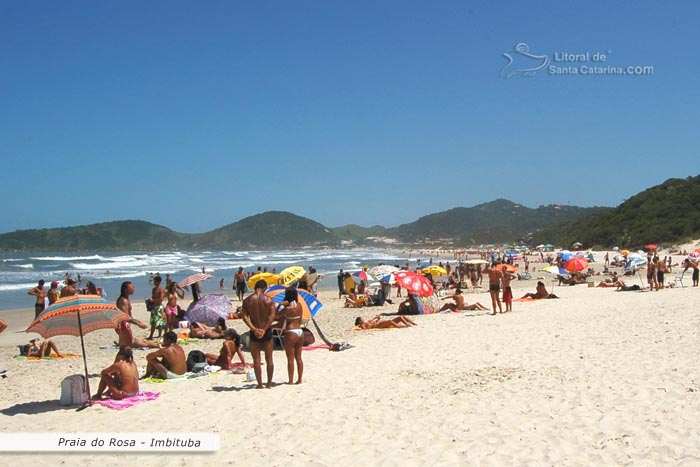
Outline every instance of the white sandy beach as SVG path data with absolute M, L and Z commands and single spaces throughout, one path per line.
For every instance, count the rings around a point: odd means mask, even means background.
M 82 411 L 57 405 L 63 377 L 83 371 L 82 358 L 30 361 L 16 358 L 18 344 L 27 342 L 30 336 L 23 332 L 34 311 L 5 313 L 11 328 L 0 336 L 0 369 L 8 370 L 8 378 L 0 380 L 0 432 L 105 433 L 154 432 L 211 432 L 220 434 L 221 449 L 214 453 L 133 454 L 95 453 L 39 453 L 5 454 L 7 465 L 192 465 L 484 465 L 700 465 L 700 289 L 693 288 L 687 272 L 685 286 L 654 292 L 623 292 L 583 285 L 555 287 L 560 299 L 514 303 L 514 313 L 492 316 L 487 311 L 416 316 L 417 327 L 384 331 L 351 331 L 354 317 L 396 312 L 396 305 L 358 310 L 344 308 L 336 293 L 322 291 L 318 323 L 332 341 L 349 341 L 355 348 L 340 352 L 317 350 L 304 352 L 305 371 L 303 385 L 286 385 L 286 360 L 283 351 L 275 351 L 275 388 L 258 391 L 244 376 L 224 372 L 203 378 L 173 383 L 141 383 L 141 390 L 164 392 L 158 399 L 118 411 L 94 405 Z M 116 351 L 98 348 L 112 342 L 116 335 L 111 329 L 86 335 L 92 391 L 97 387 L 99 371 L 112 362 Z M 75 337 L 56 337 L 60 351 L 80 353 L 80 340 Z M 534 290 L 535 279 L 513 282 L 515 298 Z M 222 342 L 216 340 L 187 345 L 183 348 L 217 352 Z M 490 307 L 488 292 L 465 293 L 467 303 L 478 301 Z M 536 271 L 543 265 L 532 263 L 533 277 L 543 276 L 551 291 L 551 276 Z M 147 320 L 141 300 L 135 300 L 135 316 Z M 139 365 L 144 365 L 146 351 L 135 351 Z M 240 333 L 245 330 L 242 321 L 229 321 Z

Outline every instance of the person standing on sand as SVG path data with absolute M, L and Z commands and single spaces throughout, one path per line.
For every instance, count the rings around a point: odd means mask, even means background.
M 233 281 L 234 284 L 233 287 L 236 291 L 237 296 L 239 301 L 243 301 L 245 290 L 245 272 L 243 271 L 243 267 L 239 267 L 238 271 L 235 273 Z
M 657 291 L 664 288 L 664 278 L 666 270 L 666 256 L 662 259 L 655 255 L 657 281 L 656 282 Z
M 164 309 L 163 302 L 167 295 L 165 290 L 161 285 L 162 279 L 159 275 L 154 277 L 154 285 L 152 292 L 151 299 L 153 303 L 153 309 L 151 310 L 150 325 L 150 332 L 148 339 L 153 339 L 153 335 L 157 326 L 158 329 L 158 338 L 161 338 L 163 327 L 163 315 Z
M 507 272 L 507 268 L 504 264 L 501 269 L 503 276 L 501 280 L 503 287 L 503 301 L 506 305 L 506 312 L 512 312 L 512 302 L 513 298 L 512 291 L 510 284 L 512 280 L 516 278 L 514 274 Z
M 503 313 L 500 298 L 500 288 L 503 275 L 502 271 L 496 269 L 495 264 L 492 268 L 489 262 L 487 263 L 483 272 L 489 276 L 489 292 L 492 300 L 493 314 L 495 316 L 497 307 L 499 313 Z
M 253 358 L 254 368 L 258 389 L 263 388 L 262 380 L 260 351 L 264 349 L 267 375 L 267 388 L 271 388 L 274 368 L 273 359 L 273 347 L 271 326 L 274 320 L 276 312 L 275 305 L 271 298 L 263 294 L 268 284 L 263 280 L 259 280 L 255 285 L 254 293 L 243 300 L 241 313 L 241 317 L 246 325 L 250 328 L 250 350 Z
M 342 295 L 346 293 L 344 285 L 344 273 L 343 269 L 340 269 L 338 275 L 337 275 L 338 295 L 339 293 L 338 299 L 342 298 Z
M 47 291 L 47 296 L 49 304 L 50 305 L 54 303 L 58 300 L 59 296 L 58 289 L 59 282 L 57 281 L 52 281 L 50 285 L 50 288 L 48 292 Z
M 115 331 L 119 336 L 119 340 L 118 344 L 120 348 L 125 347 L 134 348 L 132 347 L 155 348 L 160 348 L 159 344 L 142 338 L 134 338 L 131 328 L 132 323 L 143 329 L 149 328 L 146 324 L 134 318 L 132 312 L 132 305 L 129 297 L 134 294 L 134 287 L 133 283 L 129 281 L 122 282 L 120 295 L 116 302 L 116 307 L 128 315 L 130 319 L 122 322 L 116 327 Z
M 37 286 L 28 291 L 28 295 L 32 295 L 36 297 L 35 308 L 35 318 L 44 311 L 45 307 L 45 299 L 47 294 L 44 288 L 45 281 L 42 279 L 40 279 Z

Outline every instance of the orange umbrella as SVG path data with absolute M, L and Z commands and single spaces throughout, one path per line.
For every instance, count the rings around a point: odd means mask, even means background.
M 589 264 L 587 260 L 578 257 L 574 257 L 564 263 L 563 267 L 568 271 L 572 272 L 576 272 L 581 271 L 587 268 Z
M 502 272 L 504 267 L 507 273 L 513 273 L 517 272 L 518 268 L 517 267 L 510 264 L 504 263 L 502 263 L 492 267 Z

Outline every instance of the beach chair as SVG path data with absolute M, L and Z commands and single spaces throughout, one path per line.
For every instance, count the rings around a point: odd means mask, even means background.
M 681 287 L 685 287 L 683 283 L 683 279 L 684 271 L 680 271 L 682 272 L 676 272 L 674 276 L 673 283 L 676 284 L 680 284 Z

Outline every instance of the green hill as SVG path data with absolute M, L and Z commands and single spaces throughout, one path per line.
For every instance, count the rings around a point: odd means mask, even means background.
M 256 249 L 328 245 L 337 243 L 336 237 L 330 229 L 317 222 L 288 212 L 276 211 L 269 211 L 249 217 L 204 234 L 192 235 L 192 247 L 219 249 Z
M 387 228 L 380 226 L 364 227 L 354 224 L 350 224 L 345 226 L 337 227 L 331 229 L 336 237 L 341 240 L 350 240 L 360 244 L 367 243 L 367 239 L 371 237 L 381 237 L 385 236 Z
M 535 234 L 533 239 L 536 243 L 549 243 L 566 246 L 578 241 L 584 244 L 584 248 L 610 248 L 614 246 L 631 249 L 638 249 L 649 243 L 668 245 L 700 238 L 700 175 L 683 179 L 670 179 L 661 184 L 648 189 L 628 199 L 613 210 L 584 218 L 567 224 L 543 229 Z
M 385 236 L 395 237 L 405 242 L 419 242 L 425 239 L 452 238 L 456 245 L 470 245 L 482 243 L 499 243 L 526 240 L 530 233 L 550 225 L 571 221 L 595 213 L 603 212 L 610 209 L 601 207 L 585 208 L 571 206 L 553 205 L 541 206 L 534 209 L 503 199 L 493 201 L 468 208 L 460 207 L 422 217 L 415 222 L 386 230 Z
M 0 250 L 51 251 L 133 250 L 156 249 L 170 249 L 178 247 L 186 236 L 175 232 L 165 227 L 143 221 L 127 220 L 72 227 L 29 230 L 21 230 L 0 235 Z

